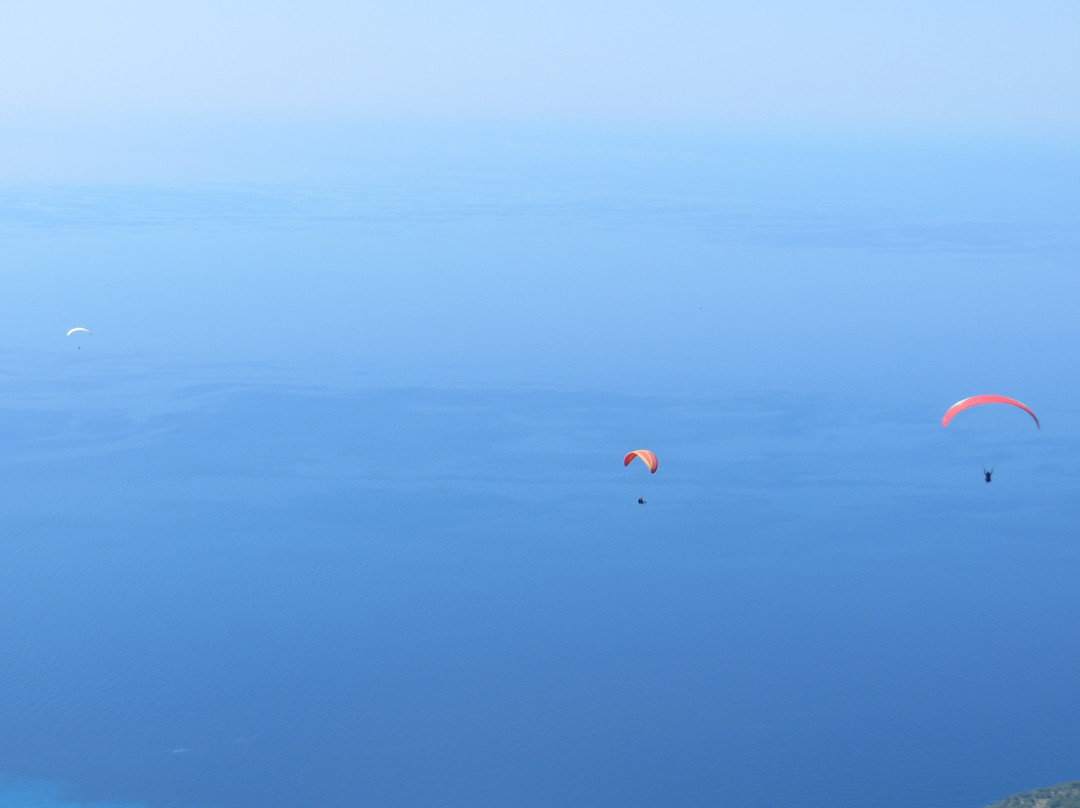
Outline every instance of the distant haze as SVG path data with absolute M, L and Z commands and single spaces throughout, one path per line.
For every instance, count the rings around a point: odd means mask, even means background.
M 1080 125 L 1074 32 L 1080 28 L 1080 11 L 1074 3 L 916 2 L 910 3 L 794 2 L 728 3 L 554 2 L 532 7 L 481 0 L 374 4 L 318 0 L 314 3 L 106 2 L 86 4 L 50 1 L 8 8 L 0 38 L 0 103 L 7 133 L 26 155 L 48 165 L 44 151 L 60 158 L 95 131 L 106 154 L 111 133 L 123 140 L 142 127 L 168 126 L 179 140 L 234 126 L 276 127 L 341 123 L 448 121 L 709 126 L 724 131 L 919 133 L 1070 137 Z M 58 142 L 41 144 L 43 128 Z

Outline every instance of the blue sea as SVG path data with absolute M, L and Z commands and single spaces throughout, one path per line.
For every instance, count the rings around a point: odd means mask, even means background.
M 260 181 L 6 186 L 0 190 L 0 263 L 4 268 L 0 418 L 0 807 L 10 808 L 267 808 L 800 805 L 804 808 L 978 808 L 1016 791 L 1080 777 L 1080 544 L 1080 425 L 1077 153 L 1015 144 L 793 144 L 593 135 L 426 151 L 418 145 L 332 173 Z M 1040 414 L 1042 430 L 1013 408 L 985 406 L 940 427 L 949 405 L 979 392 L 1016 396 Z M 621 462 L 635 448 L 656 451 L 659 471 Z

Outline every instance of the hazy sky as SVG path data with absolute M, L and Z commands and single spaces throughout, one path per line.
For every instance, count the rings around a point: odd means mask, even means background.
M 680 122 L 746 127 L 989 129 L 1068 134 L 1080 124 L 1075 33 L 1080 23 L 1080 6 L 1063 0 L 1003 1 L 824 2 L 632 2 L 555 0 L 535 5 L 490 0 L 381 2 L 209 2 L 205 0 L 85 3 L 48 0 L 8 7 L 0 37 L 0 103 L 7 127 L 18 121 L 119 124 L 123 119 L 282 120 L 334 121 L 429 117 L 459 119 Z

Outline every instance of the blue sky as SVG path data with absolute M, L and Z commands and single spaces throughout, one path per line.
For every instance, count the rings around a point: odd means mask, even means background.
M 0 99 L 5 133 L 5 178 L 30 181 L 118 171 L 141 158 L 144 178 L 166 175 L 166 164 L 197 152 L 269 152 L 261 167 L 295 159 L 345 131 L 361 152 L 374 124 L 406 125 L 412 138 L 438 143 L 444 135 L 435 123 L 684 128 L 750 135 L 998 138 L 1068 140 L 1080 125 L 1073 37 L 1080 11 L 1067 2 L 792 3 L 675 3 L 555 2 L 537 6 L 493 2 L 311 3 L 112 2 L 89 5 L 71 2 L 21 3 L 9 10 L 0 38 Z M 184 168 L 212 180 L 221 163 L 195 161 Z
M 252 116 L 341 120 L 404 116 L 606 120 L 656 118 L 745 125 L 1016 126 L 1050 130 L 1076 127 L 1078 111 L 1065 101 L 1078 87 L 1070 48 L 1080 12 L 1067 2 L 908 2 L 729 3 L 555 2 L 538 6 L 493 2 L 311 3 L 113 2 L 97 3 L 45 2 L 12 9 L 1 40 L 5 70 L 4 109 L 11 116 L 186 114 L 224 118 Z

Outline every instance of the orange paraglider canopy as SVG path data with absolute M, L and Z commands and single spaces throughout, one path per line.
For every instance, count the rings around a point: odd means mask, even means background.
M 943 418 L 942 423 L 943 427 L 947 427 L 949 423 L 957 413 L 974 406 L 991 403 L 1000 403 L 1015 406 L 1027 412 L 1035 421 L 1037 428 L 1041 429 L 1038 418 L 1032 410 L 1018 400 L 1000 395 L 978 395 L 961 400 L 948 409 Z
M 656 456 L 652 451 L 646 450 L 636 450 L 627 454 L 624 459 L 624 466 L 628 466 L 635 457 L 640 458 L 649 468 L 651 473 L 656 473 L 658 466 L 658 461 Z

